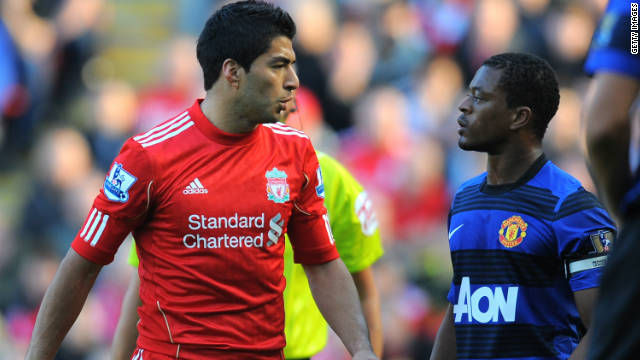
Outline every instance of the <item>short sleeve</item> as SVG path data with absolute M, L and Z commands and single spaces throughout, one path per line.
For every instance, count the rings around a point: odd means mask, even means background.
M 336 259 L 339 255 L 336 249 L 324 202 L 324 184 L 322 180 L 322 175 L 316 155 L 311 144 L 307 139 L 303 160 L 302 170 L 307 181 L 303 186 L 298 197 L 294 201 L 294 208 L 287 229 L 294 253 L 294 259 L 295 263 L 320 264 Z
M 150 200 L 152 172 L 151 165 L 146 153 L 136 142 L 129 140 L 125 144 L 113 163 L 105 179 L 103 187 L 95 199 L 86 219 L 71 245 L 73 249 L 88 260 L 96 263 L 105 265 L 111 262 L 118 248 L 127 235 L 137 227 L 145 218 Z
M 553 228 L 557 239 L 558 249 L 558 255 L 564 260 L 572 292 L 589 288 L 598 287 L 601 273 L 606 262 L 606 256 L 612 244 L 616 229 L 615 225 L 607 212 L 595 196 L 581 188 L 564 199 L 558 210 L 556 219 L 553 223 Z
M 335 160 L 327 155 L 318 152 L 319 161 L 326 194 L 325 203 L 337 249 L 348 270 L 352 273 L 361 271 L 369 267 L 383 255 L 383 251 L 377 219 L 372 202 L 363 188 L 344 167 Z
M 584 67 L 585 72 L 590 75 L 601 71 L 605 71 L 629 75 L 640 79 L 640 55 L 631 53 L 630 28 L 631 30 L 630 3 L 626 0 L 611 0 L 594 33 L 589 52 Z

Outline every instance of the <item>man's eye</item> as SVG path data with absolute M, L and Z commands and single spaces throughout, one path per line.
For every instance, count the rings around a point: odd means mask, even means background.
M 474 95 L 470 93 L 467 93 L 466 96 L 471 98 L 473 103 L 478 103 L 482 101 L 483 99 L 478 96 Z

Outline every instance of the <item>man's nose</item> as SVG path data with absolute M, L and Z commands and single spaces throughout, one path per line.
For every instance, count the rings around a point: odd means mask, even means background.
M 465 96 L 464 98 L 458 106 L 459 111 L 460 111 L 465 114 L 467 114 L 471 111 L 470 102 L 471 101 L 470 96 Z
M 288 91 L 292 91 L 296 90 L 299 86 L 299 79 L 293 66 L 289 66 L 288 69 L 289 69 L 286 76 L 284 84 L 284 88 L 288 90 Z

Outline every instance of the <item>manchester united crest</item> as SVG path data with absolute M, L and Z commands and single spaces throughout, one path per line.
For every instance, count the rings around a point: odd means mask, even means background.
M 267 180 L 266 188 L 268 200 L 272 200 L 276 203 L 283 203 L 290 200 L 290 189 L 286 179 L 287 179 L 287 175 L 285 172 L 278 169 L 275 167 L 271 170 L 267 171 L 265 175 Z
M 523 240 L 526 235 L 526 231 L 529 225 L 519 216 L 515 215 L 507 219 L 502 222 L 501 227 L 499 231 L 499 240 L 502 245 L 508 248 L 511 248 L 519 245 Z

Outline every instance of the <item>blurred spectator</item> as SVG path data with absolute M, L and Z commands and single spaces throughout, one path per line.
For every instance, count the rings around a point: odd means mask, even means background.
M 595 26 L 595 22 L 585 8 L 577 3 L 568 2 L 560 12 L 554 12 L 549 18 L 549 23 L 546 27 L 546 36 L 549 40 L 554 51 L 551 53 L 557 65 L 556 70 L 560 79 L 567 80 L 576 77 L 580 72 L 580 67 L 583 62 L 586 55 Z
M 435 56 L 423 70 L 415 72 L 413 88 L 410 94 L 411 107 L 410 118 L 412 129 L 422 133 L 432 133 L 447 138 L 456 134 L 452 129 L 453 109 L 456 105 L 457 97 L 463 85 L 463 74 L 457 62 L 448 56 Z
M 18 235 L 23 247 L 30 249 L 47 249 L 61 256 L 67 251 L 69 239 L 73 238 L 82 223 L 82 215 L 90 206 L 92 197 L 87 197 L 87 192 L 95 196 L 95 191 L 101 187 L 103 178 L 94 171 L 89 144 L 83 135 L 71 128 L 61 128 L 45 134 L 36 144 L 33 156 L 34 176 L 30 185 L 31 193 L 27 196 L 23 210 L 22 221 L 18 231 Z
M 139 105 L 135 129 L 135 133 L 146 131 L 166 119 L 167 114 L 176 114 L 188 106 L 194 97 L 203 97 L 202 88 L 203 81 L 201 71 L 197 59 L 192 55 L 195 53 L 196 39 L 188 36 L 181 36 L 173 39 L 169 42 L 160 67 L 157 71 L 156 81 L 143 89 L 139 94 Z M 112 154 L 111 158 L 116 155 Z
M 383 11 L 380 17 L 380 38 L 378 42 L 378 49 L 379 57 L 373 71 L 371 82 L 374 86 L 378 84 L 394 84 L 398 86 L 406 85 L 410 80 L 412 73 L 419 67 L 428 51 L 428 44 L 420 27 L 419 14 L 412 4 L 400 1 L 396 1 L 389 4 Z
M 21 119 L 26 115 L 29 103 L 28 94 L 26 90 L 26 75 L 22 57 L 15 45 L 12 37 L 2 19 L 0 19 L 0 53 L 3 54 L 0 58 L 0 147 L 5 155 L 0 160 L 0 168 L 11 160 L 9 157 L 15 155 L 15 150 L 25 148 L 20 142 L 27 139 L 31 132 L 30 124 L 27 124 Z
M 103 84 L 99 89 L 93 104 L 93 111 L 92 118 L 96 120 L 90 138 L 96 165 L 101 171 L 106 173 L 110 166 L 113 158 L 118 154 L 121 147 L 124 142 L 131 134 L 136 122 L 136 118 L 138 111 L 138 105 L 136 95 L 133 88 L 125 82 L 113 81 Z
M 475 3 L 471 24 L 468 35 L 465 39 L 460 55 L 466 62 L 464 69 L 467 79 L 479 67 L 483 60 L 494 54 L 504 52 L 508 49 L 517 30 L 520 24 L 517 7 L 513 1 L 509 0 L 477 0 Z
M 467 33 L 474 4 L 470 1 L 460 0 L 449 0 L 445 1 L 435 0 L 413 0 L 412 2 L 416 8 L 421 26 L 430 45 L 429 50 L 437 54 L 447 55 L 454 52 Z

